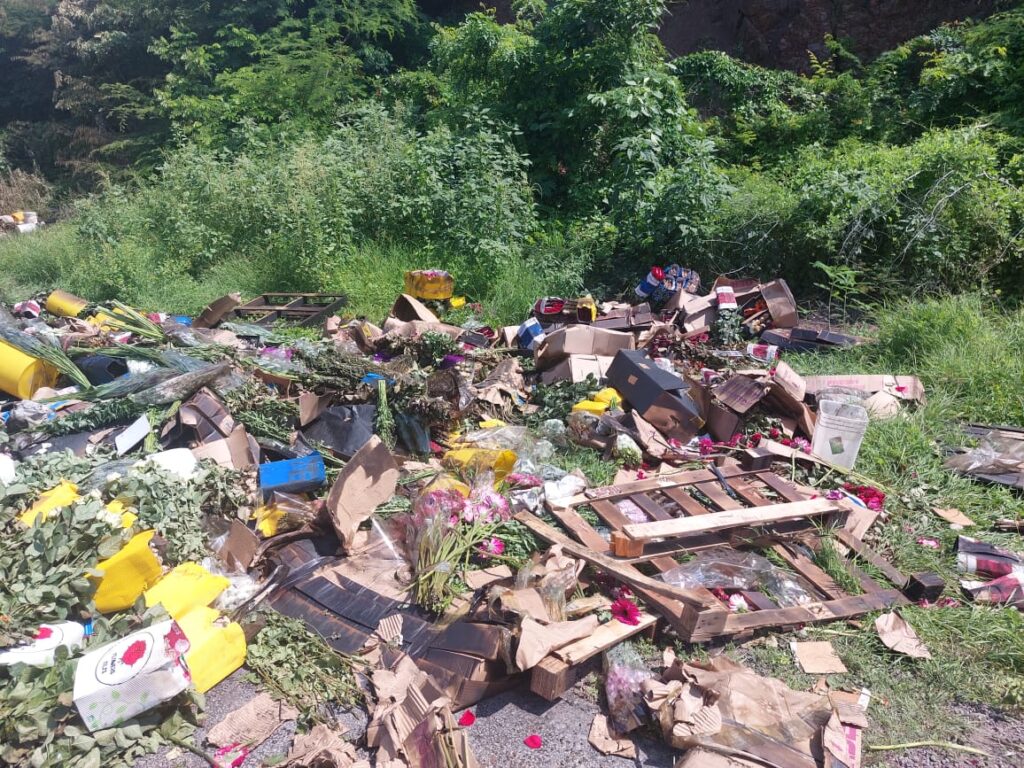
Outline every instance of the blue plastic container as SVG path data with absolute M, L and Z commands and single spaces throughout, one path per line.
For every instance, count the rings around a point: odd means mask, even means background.
M 259 483 L 262 493 L 266 496 L 274 492 L 301 493 L 315 490 L 326 483 L 326 471 L 324 461 L 320 453 L 314 452 L 309 455 L 293 459 L 267 463 L 259 465 Z
M 532 351 L 543 341 L 546 335 L 542 327 L 536 318 L 530 318 L 521 325 L 517 333 L 517 338 L 520 348 Z

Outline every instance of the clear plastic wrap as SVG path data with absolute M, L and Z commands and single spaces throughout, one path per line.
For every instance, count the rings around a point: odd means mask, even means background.
M 661 578 L 667 583 L 687 589 L 699 587 L 759 591 L 768 595 L 780 606 L 795 606 L 815 601 L 813 590 L 803 579 L 774 565 L 764 558 L 754 553 L 721 548 L 702 552 L 696 559 L 661 574 Z
M 619 733 L 627 733 L 641 726 L 646 716 L 643 697 L 642 684 L 654 676 L 632 643 L 625 642 L 608 650 L 604 655 L 605 690 L 608 707 L 609 721 L 613 730 Z
M 257 508 L 255 512 L 256 528 L 265 538 L 300 528 L 308 522 L 312 522 L 316 515 L 316 509 L 313 503 L 299 495 L 277 492 L 273 492 L 266 503 Z

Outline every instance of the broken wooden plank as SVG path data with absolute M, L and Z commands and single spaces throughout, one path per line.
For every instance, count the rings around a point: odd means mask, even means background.
M 672 520 L 630 524 L 624 527 L 624 532 L 632 538 L 645 539 L 692 535 L 740 527 L 763 526 L 775 523 L 837 513 L 839 509 L 827 499 L 819 498 L 797 502 L 792 502 L 748 509 L 735 509 L 702 516 L 678 518 Z
M 542 659 L 530 672 L 530 690 L 550 701 L 559 697 L 599 665 L 601 653 L 631 637 L 653 628 L 657 621 L 657 617 L 649 614 L 643 614 L 637 626 L 623 624 L 614 620 L 600 626 L 590 637 L 584 638 L 556 651 Z
M 647 613 L 640 613 L 637 625 L 628 625 L 614 619 L 601 625 L 590 635 L 563 647 L 552 651 L 552 655 L 569 664 L 578 664 L 616 645 L 634 635 L 657 624 L 657 617 Z
M 869 548 L 860 540 L 847 531 L 842 529 L 835 531 L 836 539 L 849 548 L 859 557 L 872 566 L 879 570 L 892 584 L 901 589 L 907 585 L 908 578 L 893 565 Z

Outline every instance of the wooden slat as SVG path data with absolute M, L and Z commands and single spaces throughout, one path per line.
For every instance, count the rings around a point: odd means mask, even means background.
M 617 507 L 615 502 L 604 500 L 596 500 L 591 503 L 596 512 L 604 519 L 612 530 L 620 532 L 633 521 Z M 651 563 L 657 570 L 664 572 L 676 568 L 678 564 L 671 556 L 664 554 L 658 554 L 643 560 Z
M 743 504 L 730 496 L 725 492 L 717 481 L 695 484 L 694 488 L 705 495 L 708 499 L 722 510 L 734 510 L 742 508 Z
M 668 520 L 674 517 L 660 506 L 656 501 L 645 494 L 632 494 L 627 498 L 642 509 L 655 520 Z
M 671 488 L 669 489 L 663 489 L 663 493 L 678 505 L 685 514 L 689 516 L 707 514 L 712 512 L 691 495 L 680 488 Z
M 820 498 L 811 500 L 747 509 L 736 509 L 703 516 L 677 518 L 670 520 L 628 525 L 624 527 L 624 532 L 632 538 L 643 539 L 690 535 L 739 527 L 769 525 L 773 523 L 805 518 L 833 513 L 839 511 L 828 499 Z
M 734 634 L 744 630 L 773 626 L 787 626 L 796 624 L 813 623 L 843 619 L 896 605 L 906 604 L 908 600 L 897 590 L 887 590 L 885 592 L 847 597 L 822 603 L 784 608 L 774 611 L 760 611 L 749 613 L 730 613 L 725 623 L 724 634 Z
M 848 531 L 840 529 L 834 532 L 838 540 L 856 553 L 862 559 L 883 573 L 892 584 L 901 589 L 905 587 L 909 579 L 893 565 L 872 550 L 859 539 L 851 535 Z
M 607 553 L 611 551 L 609 543 L 594 530 L 574 509 L 564 508 L 553 508 L 549 507 L 549 511 L 583 544 L 598 553 Z
M 606 500 L 595 500 L 590 504 L 597 514 L 614 530 L 621 530 L 624 526 L 633 522 L 629 517 L 618 508 L 614 502 Z
M 792 502 L 803 500 L 808 498 L 814 494 L 813 491 L 800 489 L 795 485 L 785 480 L 772 472 L 761 472 L 756 475 L 758 479 L 785 499 Z

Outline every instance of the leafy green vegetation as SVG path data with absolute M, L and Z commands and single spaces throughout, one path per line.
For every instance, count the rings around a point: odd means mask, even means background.
M 499 24 L 493 12 L 472 13 L 457 25 L 424 27 L 407 1 L 339 5 L 318 0 L 228 3 L 207 15 L 191 0 L 156 6 L 136 17 L 104 0 L 63 2 L 47 22 L 43 0 L 17 0 L 0 22 L 0 35 L 21 66 L 61 69 L 56 108 L 69 119 L 96 109 L 106 116 L 106 134 L 87 150 L 62 139 L 65 165 L 105 179 L 97 195 L 74 206 L 70 223 L 23 244 L 0 243 L 0 261 L 18 289 L 57 285 L 96 299 L 114 296 L 151 308 L 191 311 L 225 290 L 346 290 L 357 311 L 379 316 L 406 266 L 440 266 L 456 273 L 461 291 L 485 302 L 492 320 L 515 321 L 537 295 L 591 290 L 615 294 L 655 263 L 682 262 L 707 275 L 725 271 L 786 275 L 798 290 L 814 291 L 823 271 L 842 270 L 868 299 L 968 288 L 1019 296 L 1022 256 L 1020 116 L 1024 11 L 1013 10 L 981 22 L 943 27 L 865 64 L 830 39 L 828 58 L 812 58 L 808 75 L 763 69 L 711 51 L 670 60 L 653 32 L 664 9 L 661 0 L 565 0 L 517 5 L 515 23 Z M 8 166 L 42 170 L 59 182 L 57 163 L 27 163 L 26 126 L 16 118 L 29 106 L 0 103 Z M 24 40 L 37 27 L 49 46 Z

